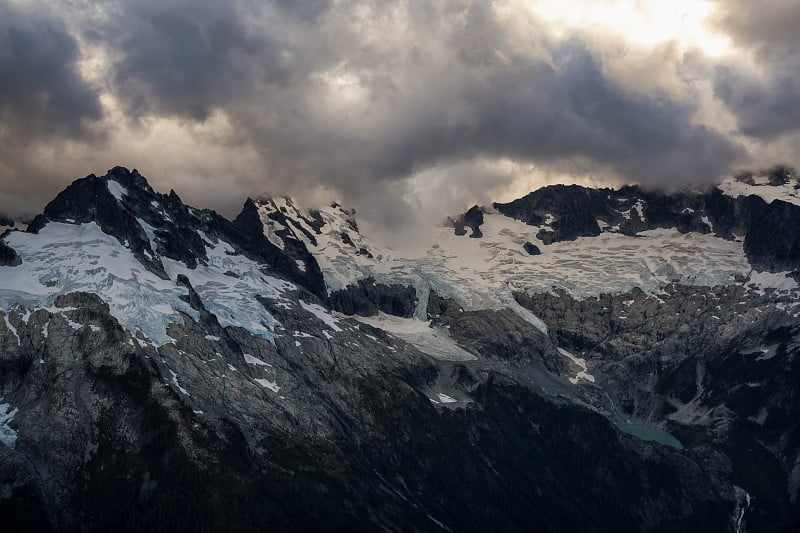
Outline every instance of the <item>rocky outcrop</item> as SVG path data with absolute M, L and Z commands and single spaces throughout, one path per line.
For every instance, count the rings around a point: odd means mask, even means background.
M 523 247 L 526 252 L 530 255 L 541 255 L 541 251 L 538 246 L 528 241 L 524 243 Z
M 220 239 L 232 245 L 235 251 L 255 261 L 269 265 L 276 273 L 301 285 L 318 295 L 324 295 L 324 283 L 317 263 L 301 243 L 292 245 L 286 250 L 279 249 L 264 237 L 262 224 L 251 200 L 245 204 L 242 214 L 232 223 L 211 210 L 199 210 L 185 205 L 173 190 L 167 195 L 156 193 L 136 170 L 130 171 L 123 167 L 115 167 L 105 176 L 100 177 L 93 175 L 75 181 L 46 206 L 44 213 L 35 218 L 27 230 L 36 233 L 50 222 L 73 224 L 95 222 L 106 233 L 113 236 L 130 248 L 139 261 L 149 270 L 166 279 L 167 275 L 161 257 L 177 260 L 193 270 L 200 264 L 207 264 L 206 244 Z
M 350 285 L 338 291 L 333 292 L 328 296 L 327 300 L 331 308 L 347 315 L 373 316 L 381 312 L 395 316 L 407 318 L 414 316 L 417 300 L 416 291 L 414 287 L 395 284 L 385 284 L 379 283 L 372 277 L 358 281 L 357 285 Z
M 435 316 L 441 324 L 447 327 L 451 336 L 458 344 L 474 354 L 489 359 L 497 358 L 517 364 L 539 364 L 552 373 L 559 374 L 566 370 L 566 362 L 559 354 L 550 339 L 529 322 L 526 321 L 509 309 L 453 312 L 446 307 L 443 312 Z
M 14 249 L 9 246 L 0 238 L 0 266 L 17 266 L 21 264 L 22 260 Z
M 150 270 L 163 278 L 167 277 L 162 263 L 152 246 L 147 233 L 137 218 L 139 211 L 150 212 L 153 208 L 148 204 L 155 199 L 155 194 L 144 179 L 136 171 L 130 172 L 122 167 L 115 167 L 104 177 L 98 177 L 93 174 L 75 181 L 46 206 L 44 213 L 36 217 L 28 227 L 29 232 L 38 233 L 48 222 L 57 222 L 70 224 L 96 222 L 104 232 L 115 237 L 121 242 L 125 242 L 143 265 Z M 119 203 L 108 187 L 108 180 L 114 180 L 127 190 L 128 204 L 134 209 L 128 209 Z M 197 256 L 205 257 L 204 250 L 188 235 L 185 242 L 195 244 L 196 254 L 187 254 L 191 257 L 190 262 L 196 263 Z
M 775 271 L 796 270 L 800 269 L 800 236 L 796 230 L 800 223 L 800 207 L 778 200 L 768 204 L 758 197 L 750 197 L 741 200 L 744 205 L 742 211 L 747 213 L 747 224 L 744 250 L 752 266 L 759 270 Z
M 282 241 L 284 245 L 283 249 L 277 248 L 265 235 L 265 228 L 260 216 L 258 208 L 253 200 L 248 198 L 243 207 L 242 212 L 233 220 L 233 225 L 245 238 L 250 248 L 259 251 L 265 261 L 284 277 L 305 287 L 319 297 L 323 297 L 326 292 L 324 280 L 319 266 L 315 258 L 311 255 L 303 242 L 299 239 L 291 238 L 286 233 Z M 291 223 L 281 214 L 283 223 L 288 227 Z M 313 234 L 307 232 L 310 239 L 314 239 Z M 311 219 L 310 223 L 318 223 L 316 219 Z M 306 231 L 302 227 L 298 226 L 300 230 Z
M 430 291 L 426 311 L 428 319 L 433 321 L 434 325 L 446 325 L 457 318 L 458 315 L 463 312 L 463 308 L 452 298 L 444 298 L 434 291 Z
M 455 229 L 455 235 L 461 236 L 466 235 L 467 231 L 466 228 L 471 228 L 470 238 L 481 238 L 482 234 L 480 227 L 484 222 L 483 210 L 477 205 L 472 207 L 465 213 L 454 220 L 449 221 Z

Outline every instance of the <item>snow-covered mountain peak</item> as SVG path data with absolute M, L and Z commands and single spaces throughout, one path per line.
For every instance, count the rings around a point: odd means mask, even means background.
M 357 223 L 355 211 L 334 203 L 318 209 L 305 209 L 292 199 L 285 197 L 262 197 L 254 202 L 266 239 L 281 250 L 291 254 L 300 251 L 309 253 L 322 270 L 328 290 L 338 290 L 365 277 L 370 266 L 385 260 L 386 250 L 363 235 Z M 298 256 L 297 260 L 302 261 L 303 257 Z
M 91 175 L 75 181 L 56 197 L 32 223 L 26 232 L 9 232 L 0 242 L 0 302 L 25 305 L 29 309 L 51 307 L 56 298 L 75 292 L 95 293 L 110 306 L 111 312 L 133 336 L 139 331 L 149 341 L 160 344 L 170 342 L 169 324 L 183 324 L 182 315 L 199 320 L 198 311 L 187 300 L 194 290 L 222 326 L 237 326 L 268 339 L 273 338 L 276 321 L 255 296 L 281 301 L 285 292 L 303 290 L 306 271 L 301 272 L 293 260 L 270 244 L 252 240 L 232 223 L 211 210 L 198 210 L 184 204 L 174 191 L 166 195 L 155 192 L 137 172 L 117 167 L 104 176 Z

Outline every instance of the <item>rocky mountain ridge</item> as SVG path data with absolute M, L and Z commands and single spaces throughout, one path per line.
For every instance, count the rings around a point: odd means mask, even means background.
M 767 244 L 757 243 L 758 216 L 777 224 L 792 220 L 800 208 L 783 200 L 738 196 L 736 187 L 776 187 L 791 197 L 787 184 L 731 183 L 705 194 L 661 196 L 632 189 L 614 192 L 560 187 L 537 191 L 515 203 L 472 209 L 448 227 L 434 228 L 418 251 L 396 250 L 362 234 L 353 212 L 336 205 L 307 211 L 285 197 L 249 200 L 233 223 L 211 211 L 185 206 L 176 193 L 157 194 L 137 172 L 118 167 L 102 177 L 90 176 L 71 185 L 24 231 L 8 231 L 0 240 L 0 306 L 0 521 L 6 530 L 350 530 L 371 529 L 445 531 L 529 530 L 790 531 L 800 523 L 796 505 L 800 483 L 798 307 L 793 231 L 773 231 Z

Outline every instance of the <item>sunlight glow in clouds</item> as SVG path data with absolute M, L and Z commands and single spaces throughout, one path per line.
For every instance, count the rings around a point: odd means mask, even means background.
M 694 48 L 712 57 L 719 57 L 728 52 L 732 46 L 731 39 L 713 29 L 712 23 L 717 13 L 716 7 L 710 2 L 695 0 L 654 0 L 650 1 L 636 0 L 531 0 L 526 2 L 526 7 L 553 25 L 555 32 L 563 36 L 579 31 L 600 31 L 614 34 L 636 45 L 650 47 L 669 42 L 677 42 L 683 51 Z

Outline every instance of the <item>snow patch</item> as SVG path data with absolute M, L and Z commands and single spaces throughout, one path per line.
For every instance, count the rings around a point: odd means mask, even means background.
M 588 372 L 588 367 L 585 359 L 577 357 L 559 346 L 558 350 L 560 354 L 566 357 L 581 369 L 574 377 L 569 378 L 570 383 L 577 384 L 582 379 L 595 384 L 595 377 Z
M 190 396 L 190 395 L 187 390 L 180 385 L 178 381 L 178 374 L 172 370 L 171 369 L 169 370 L 172 375 L 172 382 L 175 386 L 181 393 L 185 395 Z
M 333 330 L 335 332 L 340 332 L 344 330 L 338 325 L 338 319 L 329 313 L 325 308 L 320 305 L 307 303 L 302 300 L 299 300 L 300 305 L 307 311 L 311 313 Z
M 456 403 L 459 401 L 446 394 L 442 393 L 437 393 L 438 401 L 433 399 L 431 399 L 432 402 L 437 403 L 447 404 L 452 403 Z
M 122 197 L 128 195 L 127 189 L 120 184 L 114 180 L 107 180 L 107 186 L 108 190 L 117 201 L 122 201 Z
M 735 198 L 742 196 L 758 196 L 769 204 L 777 200 L 800 206 L 800 189 L 793 188 L 796 182 L 793 178 L 788 184 L 773 186 L 768 184 L 769 177 L 765 176 L 753 176 L 754 184 L 752 185 L 739 181 L 732 177 L 725 178 L 718 187 L 725 195 Z
M 358 321 L 386 331 L 412 345 L 420 351 L 440 360 L 459 361 L 476 360 L 475 356 L 459 346 L 449 335 L 445 329 L 430 327 L 430 321 L 423 321 L 413 318 L 401 318 L 382 313 L 372 317 L 353 317 Z
M 710 286 L 735 284 L 735 275 L 746 275 L 752 270 L 740 242 L 723 240 L 712 235 L 693 232 L 683 234 L 674 229 L 661 229 L 642 232 L 639 236 L 628 236 L 606 230 L 598 236 L 539 246 L 542 255 L 530 256 L 522 246 L 527 242 L 536 242 L 539 229 L 498 213 L 484 213 L 483 238 L 467 239 L 456 236 L 452 227 L 433 227 L 419 233 L 415 241 L 390 248 L 349 227 L 349 213 L 337 206 L 320 210 L 323 225 L 318 234 L 314 227 L 306 225 L 316 244 L 300 231 L 294 233 L 317 259 L 329 290 L 334 291 L 372 275 L 379 283 L 410 285 L 416 289 L 419 297 L 430 291 L 454 299 L 467 310 L 513 307 L 513 293 L 520 290 L 532 293 L 550 292 L 559 287 L 579 299 L 604 293 L 619 294 L 637 287 L 654 295 L 666 285 L 675 282 L 689 285 Z M 285 202 L 286 214 L 302 226 L 310 215 Z M 630 209 L 644 217 L 645 204 L 640 201 Z M 341 242 L 341 232 L 348 232 L 355 246 Z M 368 250 L 371 256 L 355 252 L 361 248 Z M 262 211 L 275 208 L 271 206 L 260 206 Z
M 275 393 L 279 392 L 280 388 L 275 381 L 273 382 L 266 379 L 255 379 L 256 382 L 263 387 L 268 389 Z
M 285 292 L 296 288 L 293 284 L 262 273 L 260 264 L 235 253 L 229 244 L 222 242 L 207 247 L 208 264 L 190 270 L 183 264 L 166 258 L 162 261 L 171 280 L 163 280 L 143 267 L 133 253 L 115 238 L 104 233 L 95 222 L 77 225 L 50 222 L 37 234 L 14 232 L 5 239 L 21 256 L 23 264 L 16 267 L 0 267 L 0 308 L 9 308 L 19 303 L 29 309 L 50 308 L 58 296 L 78 291 L 98 294 L 109 306 L 111 313 L 132 336 L 138 331 L 155 344 L 160 345 L 174 341 L 165 333 L 169 324 L 182 324 L 184 314 L 198 321 L 200 315 L 179 297 L 187 295 L 186 289 L 173 281 L 179 273 L 186 275 L 210 312 L 216 314 L 222 327 L 239 326 L 273 341 L 276 321 L 253 295 L 280 300 Z M 155 239 L 154 228 L 140 221 L 151 239 Z M 228 271 L 234 272 L 237 277 L 225 275 Z M 144 339 L 137 338 L 137 342 L 147 344 Z
M 267 363 L 255 357 L 250 354 L 245 353 L 243 354 L 245 362 L 252 365 L 263 366 L 272 366 Z
M 0 441 L 6 446 L 10 448 L 14 448 L 17 440 L 17 432 L 9 426 L 9 424 L 17 413 L 19 409 L 15 408 L 11 408 L 10 404 L 6 403 L 0 403 Z M 0 400 L 4 399 L 1 396 Z

